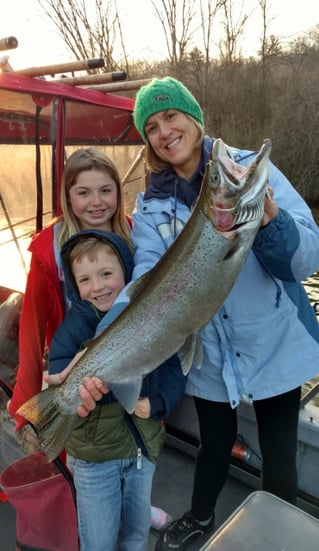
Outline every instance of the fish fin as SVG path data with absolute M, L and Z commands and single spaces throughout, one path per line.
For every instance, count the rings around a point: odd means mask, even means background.
M 186 340 L 183 345 L 178 352 L 178 356 L 180 360 L 182 370 L 184 375 L 187 375 L 191 368 L 192 367 L 196 344 L 196 339 L 195 335 L 190 335 Z
M 195 349 L 193 361 L 193 364 L 196 369 L 200 369 L 202 367 L 203 359 L 203 346 L 201 336 L 198 334 L 196 338 L 195 345 Z
M 27 419 L 33 426 L 37 434 L 39 441 L 41 447 L 45 453 L 49 462 L 55 459 L 64 448 L 72 433 L 78 418 L 77 414 L 64 415 L 55 400 L 55 391 L 53 387 L 49 387 L 36 395 L 25 403 L 18 409 L 17 413 Z
M 178 352 L 178 355 L 181 363 L 181 367 L 184 375 L 187 375 L 193 364 L 198 370 L 201 367 L 203 359 L 203 350 L 202 341 L 200 335 L 190 335 L 186 340 L 184 344 Z
M 121 404 L 128 413 L 133 413 L 135 409 L 137 401 L 140 395 L 142 384 L 142 377 L 138 377 L 127 382 L 107 384 L 109 388 L 116 398 Z

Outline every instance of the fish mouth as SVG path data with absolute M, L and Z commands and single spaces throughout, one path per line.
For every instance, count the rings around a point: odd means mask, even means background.
M 211 202 L 211 213 L 213 224 L 216 230 L 224 232 L 238 229 L 245 225 L 260 222 L 264 211 L 264 200 L 268 185 L 268 165 L 271 143 L 270 139 L 265 139 L 262 147 L 256 156 L 248 166 L 239 165 L 228 156 L 225 144 L 218 139 L 213 146 L 213 157 L 211 163 L 210 196 Z
M 264 197 L 265 193 L 261 193 L 260 198 L 252 203 L 246 203 L 238 204 L 231 208 L 221 207 L 213 203 L 211 210 L 212 218 L 214 222 L 214 227 L 220 231 L 226 231 L 239 229 L 242 226 L 261 218 L 264 210 Z

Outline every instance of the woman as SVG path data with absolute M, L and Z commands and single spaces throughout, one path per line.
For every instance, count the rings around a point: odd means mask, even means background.
M 201 442 L 195 471 L 191 509 L 164 531 L 157 545 L 157 551 L 183 549 L 213 529 L 215 504 L 228 475 L 231 453 L 237 432 L 236 409 L 241 400 L 248 400 L 254 408 L 263 463 L 261 488 L 295 504 L 297 492 L 297 474 L 296 463 L 298 419 L 301 385 L 318 374 L 319 332 L 318 323 L 301 282 L 319 268 L 319 231 L 308 207 L 284 175 L 270 162 L 270 194 L 266 196 L 262 223 L 246 262 L 225 302 L 201 333 L 204 350 L 202 369 L 191 369 L 185 391 L 194 397 L 199 422 Z M 138 91 L 134 111 L 135 125 L 146 143 L 146 157 L 150 170 L 150 184 L 145 193 L 138 196 L 133 222 L 132 240 L 135 248 L 133 280 L 152 268 L 171 244 L 188 219 L 199 192 L 204 172 L 214 140 L 204 134 L 204 123 L 201 108 L 189 90 L 180 81 L 167 77 L 153 80 Z M 84 380 L 85 386 L 79 390 L 84 404 L 79 412 L 82 416 L 95 407 L 95 400 L 101 396 L 102 383 L 96 380 Z M 256 153 L 228 147 L 228 155 L 244 166 L 250 163 Z M 127 301 L 127 294 L 122 292 L 117 300 L 119 310 Z M 103 319 L 104 327 L 112 317 L 112 310 Z

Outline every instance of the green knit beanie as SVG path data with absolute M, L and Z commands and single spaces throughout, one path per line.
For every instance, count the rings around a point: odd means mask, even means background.
M 145 125 L 150 116 L 161 111 L 175 109 L 183 112 L 191 116 L 204 126 L 203 115 L 202 111 L 196 99 L 186 87 L 179 81 L 171 77 L 166 77 L 161 79 L 156 78 L 146 85 L 140 88 L 136 96 L 135 104 L 133 114 L 134 122 L 137 129 L 146 142 L 146 136 L 144 130 Z

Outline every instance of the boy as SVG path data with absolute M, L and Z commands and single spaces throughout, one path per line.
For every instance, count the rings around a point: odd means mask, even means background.
M 125 551 L 146 551 L 151 514 L 150 499 L 155 463 L 164 440 L 164 429 L 162 421 L 179 402 L 184 392 L 186 382 L 176 354 L 145 378 L 134 414 L 129 415 L 109 391 L 98 403 L 98 407 L 85 418 L 81 418 L 66 447 L 68 454 L 74 458 L 74 480 L 77 492 L 77 509 L 81 551 L 96 551 L 115 550 L 119 538 Z M 133 258 L 128 246 L 124 240 L 114 233 L 100 230 L 84 230 L 70 238 L 62 248 L 61 254 L 67 292 L 72 307 L 53 337 L 49 354 L 49 375 L 63 370 L 85 342 L 94 337 L 96 327 L 103 316 L 110 308 L 121 290 L 130 279 L 133 268 Z M 124 519 L 120 536 L 120 519 Z

